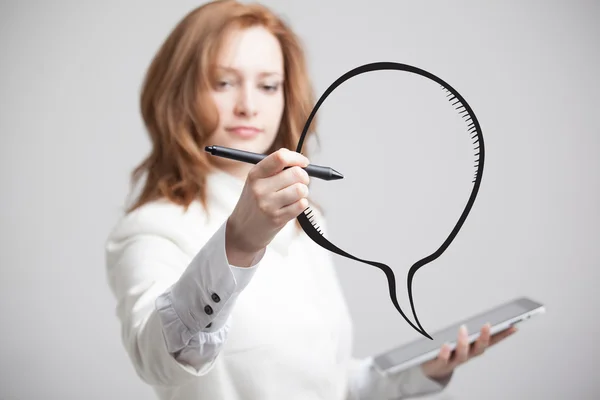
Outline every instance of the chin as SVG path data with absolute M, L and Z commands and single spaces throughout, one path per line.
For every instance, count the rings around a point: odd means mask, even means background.
M 255 140 L 239 140 L 233 141 L 228 144 L 224 144 L 223 146 L 251 152 L 263 154 L 266 153 L 273 143 L 269 142 L 265 142 L 264 140 L 257 139 Z

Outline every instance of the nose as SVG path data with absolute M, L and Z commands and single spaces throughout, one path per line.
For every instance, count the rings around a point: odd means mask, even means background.
M 257 106 L 255 97 L 252 89 L 248 87 L 244 87 L 243 89 L 239 91 L 235 109 L 235 113 L 240 116 L 251 117 L 257 115 Z

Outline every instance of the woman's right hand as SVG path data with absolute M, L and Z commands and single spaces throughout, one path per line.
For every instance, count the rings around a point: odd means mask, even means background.
M 308 207 L 308 185 L 310 180 L 307 172 L 301 168 L 309 164 L 309 159 L 297 152 L 282 148 L 269 155 L 259 162 L 249 171 L 243 191 L 237 204 L 227 221 L 226 234 L 226 249 L 229 262 L 237 266 L 249 266 L 257 253 L 266 247 L 280 230 L 291 220 L 295 218 Z

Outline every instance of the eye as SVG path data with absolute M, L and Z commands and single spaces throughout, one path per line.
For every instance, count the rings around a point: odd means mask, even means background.
M 219 90 L 227 89 L 234 86 L 235 84 L 235 79 L 226 77 L 222 77 L 215 80 L 215 87 Z
M 269 93 L 273 93 L 277 91 L 279 89 L 280 85 L 279 83 L 275 83 L 275 84 L 266 85 L 262 85 L 262 89 Z

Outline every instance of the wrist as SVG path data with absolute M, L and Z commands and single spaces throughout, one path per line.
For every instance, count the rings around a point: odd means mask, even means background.
M 429 379 L 441 385 L 445 385 L 452 378 L 454 371 L 454 370 L 448 372 L 442 373 L 431 373 L 421 366 L 421 369 L 424 375 Z
M 234 223 L 228 218 L 226 227 L 225 244 L 226 254 L 229 264 L 241 267 L 250 267 L 253 261 L 262 249 L 255 249 L 247 244 L 245 244 L 237 230 Z

